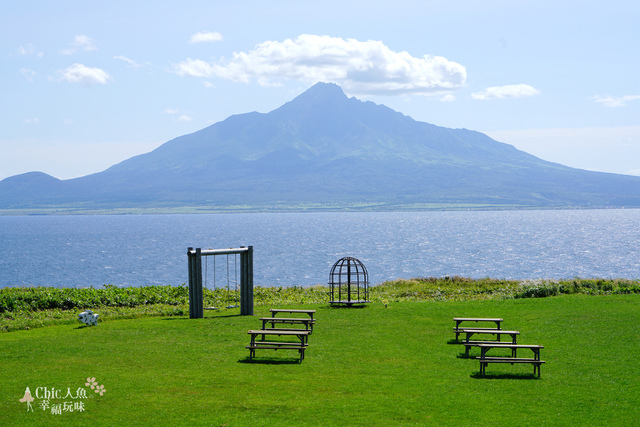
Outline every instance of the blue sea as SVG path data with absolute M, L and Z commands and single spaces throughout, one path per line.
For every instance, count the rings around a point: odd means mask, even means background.
M 640 209 L 622 210 L 573 210 L 323 213 L 276 213 L 180 215 L 29 216 L 0 216 L 0 286 L 98 287 L 102 285 L 137 286 L 156 284 L 180 285 L 188 281 L 187 248 L 217 249 L 252 245 L 254 249 L 254 284 L 262 286 L 282 286 L 326 284 L 332 264 L 344 256 L 354 256 L 366 265 L 372 285 L 399 278 L 455 276 L 510 279 L 611 278 L 640 279 Z M 203 267 L 207 287 L 233 286 L 239 273 L 238 259 L 232 256 L 206 257 Z

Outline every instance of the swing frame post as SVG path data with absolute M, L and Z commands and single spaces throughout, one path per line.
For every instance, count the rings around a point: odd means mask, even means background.
M 247 251 L 241 254 L 240 260 L 241 268 L 241 276 L 240 281 L 241 287 L 240 291 L 241 295 L 240 299 L 241 307 L 241 315 L 253 315 L 254 310 L 253 297 L 253 246 L 248 246 Z
M 218 249 L 213 249 L 203 250 L 199 248 L 194 249 L 190 246 L 187 251 L 188 259 L 189 287 L 189 308 L 190 318 L 204 318 L 202 282 L 202 256 L 240 254 L 240 283 L 241 287 L 240 292 L 240 315 L 253 315 L 254 310 L 253 297 L 253 246 L 246 247 L 242 246 L 240 248 Z
M 196 248 L 195 252 L 192 247 L 188 248 L 189 272 L 189 308 L 190 318 L 204 318 L 203 303 L 202 276 L 202 252 L 200 248 Z

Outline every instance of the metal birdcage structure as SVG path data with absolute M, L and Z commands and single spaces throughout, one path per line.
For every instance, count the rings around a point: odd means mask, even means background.
M 367 270 L 363 263 L 354 257 L 343 257 L 335 263 L 331 269 L 329 277 L 330 295 L 330 304 L 351 306 L 355 304 L 362 304 L 369 303 L 369 283 Z

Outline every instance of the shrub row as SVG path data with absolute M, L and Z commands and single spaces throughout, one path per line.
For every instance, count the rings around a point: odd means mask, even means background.
M 609 280 L 599 279 L 595 280 L 581 279 L 573 279 L 575 280 L 553 281 L 529 281 L 523 282 L 519 285 L 519 289 L 514 293 L 514 298 L 535 298 L 553 296 L 564 294 L 583 294 L 596 295 L 619 294 L 631 294 L 640 293 L 640 280 L 633 281 L 620 279 L 616 280 Z
M 370 298 L 371 302 L 494 299 L 535 298 L 567 294 L 625 294 L 640 293 L 640 281 L 619 279 L 588 279 L 519 281 L 492 279 L 472 279 L 455 276 L 454 277 L 401 279 L 386 282 L 370 288 Z M 185 285 L 177 286 L 151 286 L 118 288 L 107 284 L 103 289 L 89 288 L 64 288 L 34 287 L 0 288 L 0 313 L 29 312 L 48 310 L 62 310 L 91 309 L 101 307 L 136 307 L 157 305 L 178 306 L 188 305 L 188 289 Z M 255 286 L 254 291 L 254 305 L 287 305 L 321 304 L 328 302 L 328 287 L 321 285 L 306 287 L 297 286 L 287 287 L 267 287 Z M 227 307 L 239 304 L 239 292 L 222 288 L 203 290 L 205 307 Z
M 178 305 L 188 301 L 188 289 L 184 286 L 152 286 L 119 288 L 112 285 L 105 285 L 104 289 L 88 288 L 67 288 L 33 287 L 7 288 L 0 289 L 0 313 L 22 311 L 36 311 L 56 309 L 67 310 L 97 307 L 134 307 L 157 304 Z

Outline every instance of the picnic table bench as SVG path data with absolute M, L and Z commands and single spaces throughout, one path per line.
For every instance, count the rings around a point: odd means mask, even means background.
M 541 360 L 540 359 L 540 350 L 545 347 L 541 345 L 534 345 L 485 343 L 478 344 L 481 350 L 481 356 L 478 358 L 480 362 L 480 370 L 481 376 L 485 376 L 486 366 L 490 363 L 503 363 L 518 364 L 525 363 L 532 364 L 534 368 L 534 377 L 537 371 L 538 377 L 540 377 L 540 366 L 546 362 Z M 509 349 L 513 352 L 511 357 L 490 357 L 486 356 L 487 352 L 493 348 L 500 348 Z M 521 349 L 527 348 L 532 350 L 534 358 L 517 358 L 517 349 Z
M 481 344 L 503 344 L 506 342 L 500 342 L 500 337 L 503 335 L 509 335 L 512 340 L 511 344 L 513 345 L 517 344 L 517 336 L 521 333 L 518 331 L 494 330 L 480 329 L 464 329 L 463 333 L 467 334 L 466 335 L 466 339 L 463 343 L 465 346 L 465 356 L 469 358 L 469 351 L 470 347 L 478 346 Z M 481 340 L 471 341 L 470 339 L 474 334 L 483 335 L 489 334 L 496 335 L 497 341 L 486 341 Z
M 501 330 L 501 322 L 503 322 L 503 318 L 476 318 L 460 317 L 458 318 L 453 318 L 456 324 L 454 328 L 454 332 L 456 333 L 456 341 L 459 337 L 459 334 L 463 332 L 464 329 L 472 329 Z M 468 328 L 460 328 L 460 324 L 463 322 L 472 322 L 470 321 L 477 322 L 494 322 L 497 327 L 495 328 L 482 328 L 478 327 Z
M 315 323 L 315 320 L 313 319 L 314 313 L 315 315 L 316 310 L 311 310 L 289 309 L 276 309 L 272 308 L 270 310 L 272 317 L 276 317 L 276 314 L 279 313 L 301 314 L 305 314 L 309 315 L 312 322 L 313 323 Z
M 251 336 L 251 340 L 249 345 L 245 347 L 250 350 L 249 360 L 252 360 L 255 355 L 255 349 L 271 349 L 275 350 L 284 349 L 297 350 L 300 355 L 300 361 L 304 360 L 304 353 L 308 345 L 307 338 L 311 331 L 303 330 L 276 330 L 269 329 L 265 330 L 249 330 L 248 332 Z M 282 341 L 267 341 L 265 336 L 275 336 L 296 337 L 300 342 Z M 259 341 L 255 339 L 261 335 L 263 340 Z
M 261 317 L 260 319 L 262 322 L 262 330 L 267 330 L 267 324 L 271 323 L 271 328 L 268 330 L 297 330 L 293 328 L 276 328 L 276 324 L 300 325 L 304 325 L 306 330 L 311 334 L 313 330 L 313 326 L 314 322 L 312 319 L 308 318 L 272 317 Z

